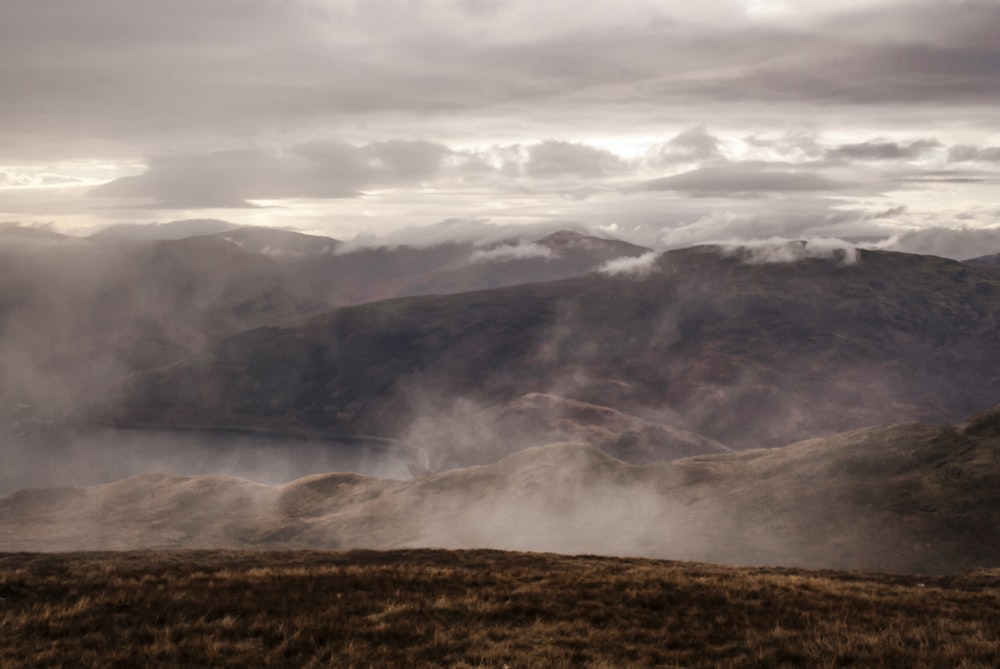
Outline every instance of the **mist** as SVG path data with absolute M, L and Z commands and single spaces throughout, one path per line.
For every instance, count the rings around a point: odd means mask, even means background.
M 982 555 L 961 545 L 962 523 L 946 531 L 952 510 L 993 503 L 976 471 L 994 442 L 965 428 L 915 428 L 911 422 L 956 422 L 1000 400 L 990 373 L 1000 281 L 993 271 L 938 258 L 864 250 L 829 238 L 744 240 L 664 252 L 566 230 L 468 245 L 381 248 L 331 253 L 331 239 L 280 231 L 224 229 L 216 233 L 153 241 L 126 229 L 127 239 L 42 237 L 4 241 L 0 292 L 0 550 L 193 547 L 290 548 L 482 547 L 802 566 L 919 570 L 983 564 Z M 900 556 L 893 546 L 917 542 L 924 548 Z M 960 484 L 944 502 L 932 493 Z
M 315 548 L 486 547 L 516 550 L 659 557 L 736 564 L 927 572 L 948 571 L 990 563 L 990 549 L 964 546 L 960 527 L 945 531 L 939 524 L 962 510 L 940 507 L 938 520 L 919 510 L 928 498 L 919 477 L 930 476 L 954 489 L 976 484 L 978 461 L 994 448 L 977 434 L 997 421 L 994 415 L 959 429 L 911 425 L 877 428 L 780 448 L 681 459 L 673 462 L 633 466 L 583 444 L 564 443 L 526 449 L 493 464 L 465 468 L 404 481 L 370 478 L 348 473 L 317 474 L 276 486 L 228 477 L 138 476 L 94 487 L 20 491 L 0 498 L 0 550 L 40 550 L 150 548 Z M 966 452 L 969 466 L 937 476 L 933 463 L 954 448 Z
M 104 428 L 82 425 L 76 428 L 45 426 L 25 429 L 9 425 L 2 434 L 4 467 L 0 474 L 0 494 L 24 487 L 92 486 L 142 474 L 203 475 L 235 476 L 263 483 L 284 483 L 311 474 L 335 471 L 348 471 L 381 478 L 408 479 L 417 457 L 405 444 L 380 443 L 313 438 L 282 434 L 256 434 L 252 431 L 170 430 Z

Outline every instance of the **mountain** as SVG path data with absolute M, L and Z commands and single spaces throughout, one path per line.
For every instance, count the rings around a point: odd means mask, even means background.
M 1000 253 L 997 254 L 987 255 L 969 259 L 963 261 L 967 264 L 979 267 L 1000 268 Z
M 138 374 L 126 385 L 124 405 L 103 407 L 106 416 L 132 424 L 239 425 L 404 437 L 415 422 L 445 422 L 459 399 L 487 409 L 535 392 L 611 408 L 650 421 L 692 431 L 732 447 L 770 446 L 875 424 L 900 421 L 951 422 L 1000 400 L 1000 380 L 995 363 L 1000 357 L 1000 277 L 993 271 L 935 257 L 859 250 L 857 257 L 810 257 L 780 252 L 787 262 L 767 262 L 758 251 L 698 247 L 662 254 L 642 272 L 611 275 L 600 273 L 561 281 L 458 294 L 404 298 L 338 309 L 294 327 L 270 327 L 243 332 L 177 365 Z
M 332 253 L 342 242 L 329 237 L 306 234 L 294 231 L 257 226 L 247 226 L 217 232 L 214 236 L 230 241 L 246 251 L 274 256 L 297 256 Z
M 600 238 L 565 230 L 535 240 L 520 238 L 485 244 L 466 242 L 448 242 L 421 247 L 411 246 L 383 246 L 331 253 L 289 254 L 274 257 L 316 293 L 334 305 L 351 305 L 402 296 L 453 293 L 494 288 L 524 283 L 556 280 L 580 275 L 597 270 L 604 263 L 617 258 L 639 256 L 651 250 L 618 240 Z
M 141 476 L 90 488 L 25 489 L 0 497 L 0 547 L 1 551 L 186 547 L 291 548 L 491 547 L 522 550 L 650 556 L 717 562 L 915 572 L 942 572 L 1000 565 L 1000 411 L 998 407 L 956 427 L 903 424 L 871 428 L 776 448 L 698 457 L 644 465 L 629 465 L 585 444 L 557 444 L 526 449 L 495 464 L 466 468 L 406 481 L 378 479 L 347 473 L 317 474 L 282 485 L 265 485 L 230 477 Z
M 48 242 L 70 240 L 68 236 L 43 228 L 22 226 L 11 224 L 0 224 L 0 240 L 4 241 L 17 240 L 25 241 L 32 240 L 44 241 Z
M 191 219 L 159 224 L 120 224 L 109 226 L 91 235 L 87 240 L 96 243 L 175 241 L 207 237 L 229 241 L 248 253 L 263 256 L 280 265 L 298 287 L 331 306 L 350 305 L 401 296 L 460 292 L 578 276 L 595 270 L 611 259 L 640 256 L 651 250 L 619 240 L 596 237 L 569 230 L 558 231 L 538 239 L 518 237 L 490 243 L 444 242 L 424 246 L 394 245 L 348 248 L 340 241 L 329 237 L 261 226 L 240 226 L 213 219 Z
M 185 220 L 156 225 L 120 224 L 83 238 L 68 237 L 42 229 L 0 225 L 0 426 L 44 413 L 47 421 L 114 390 L 113 380 L 141 370 L 175 362 L 240 331 L 264 325 L 292 324 L 339 304 L 410 293 L 462 291 L 472 287 L 526 282 L 535 277 L 562 277 L 591 271 L 606 259 L 643 250 L 625 243 L 562 232 L 539 241 L 515 240 L 494 245 L 442 244 L 425 248 L 399 247 L 341 251 L 341 242 L 332 238 L 264 227 L 240 227 L 218 220 Z M 508 258 L 511 249 L 520 254 L 528 247 L 530 258 Z M 485 259 L 475 254 L 494 254 Z
M 29 404 L 49 414 L 60 404 L 74 404 L 109 391 L 114 379 L 137 370 L 173 362 L 240 331 L 266 324 L 288 323 L 323 310 L 323 304 L 298 287 L 282 268 L 265 257 L 249 253 L 224 239 L 208 238 L 130 242 L 113 242 L 44 236 L 31 239 L 0 238 L 0 414 L 10 405 Z
M 88 239 L 99 242 L 110 242 L 179 240 L 194 236 L 207 235 L 234 229 L 240 227 L 235 224 L 216 219 L 187 219 L 160 223 L 123 223 L 106 226 L 91 234 Z
M 532 242 L 512 240 L 475 248 L 464 265 L 456 268 L 439 269 L 417 281 L 403 294 L 410 295 L 450 293 L 495 288 L 524 283 L 552 281 L 581 275 L 598 270 L 609 261 L 625 258 L 637 258 L 652 251 L 648 248 L 613 239 L 604 239 L 563 229 Z

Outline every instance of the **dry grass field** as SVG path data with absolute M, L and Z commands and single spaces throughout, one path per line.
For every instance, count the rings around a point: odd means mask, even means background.
M 993 667 L 1000 665 L 1000 571 L 929 577 L 783 569 L 723 567 L 694 563 L 486 551 L 407 550 L 403 551 L 289 552 L 195 551 L 0 555 L 0 667 L 11 667 L 583 667 Z

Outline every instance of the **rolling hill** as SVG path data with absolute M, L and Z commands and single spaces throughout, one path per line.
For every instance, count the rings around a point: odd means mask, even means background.
M 304 548 L 491 547 L 504 549 L 647 556 L 738 564 L 765 564 L 911 572 L 941 572 L 1000 565 L 1000 406 L 956 427 L 903 424 L 871 428 L 776 448 L 690 458 L 644 465 L 624 463 L 586 444 L 557 444 L 527 449 L 491 465 L 464 468 L 406 481 L 369 478 L 350 473 L 317 474 L 282 485 L 266 485 L 231 477 L 140 476 L 89 488 L 25 489 L 0 497 L 0 551 L 162 548 Z

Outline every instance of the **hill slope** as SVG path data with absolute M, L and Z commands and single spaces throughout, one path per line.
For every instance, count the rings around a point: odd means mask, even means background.
M 408 481 L 383 480 L 346 473 L 319 474 L 282 485 L 263 485 L 236 478 L 143 476 L 90 488 L 27 489 L 0 497 L 0 550 L 116 549 L 178 547 L 320 547 L 324 548 L 475 547 L 649 556 L 741 564 L 772 564 L 892 571 L 947 571 L 1000 564 L 1000 407 L 956 428 L 910 424 L 873 428 L 783 447 L 641 465 L 626 464 L 584 444 L 558 444 L 528 449 L 492 465 L 460 469 Z
M 912 420 L 949 423 L 1000 400 L 1000 335 L 1000 277 L 995 272 L 933 257 L 881 252 L 861 252 L 857 263 L 810 257 L 782 263 L 760 263 L 750 256 L 703 247 L 662 254 L 646 274 L 603 275 L 456 295 L 400 299 L 335 310 L 300 327 L 259 329 L 238 335 L 180 365 L 140 375 L 127 388 L 128 403 L 116 416 L 128 422 L 285 426 L 402 437 L 416 419 L 433 420 L 458 398 L 488 406 L 508 402 L 528 393 L 547 393 L 607 407 L 690 430 L 734 447 L 773 445 L 874 424 Z
M 751 569 L 647 560 L 472 551 L 185 552 L 0 555 L 0 626 L 7 632 L 2 653 L 6 666 L 228 666 L 302 667 L 315 665 L 437 667 L 706 667 L 711 669 L 768 666 L 994 667 L 1000 650 L 1000 626 L 996 621 L 997 572 L 928 577 Z
M 769 666 L 959 667 L 993 669 L 1000 649 L 1000 623 L 996 617 L 997 572 L 928 577 L 728 568 L 677 562 L 473 551 L 408 551 L 384 552 L 181 552 L 0 555 L 0 626 L 6 631 L 2 655 L 7 666 L 301 667 L 319 665 L 398 667 L 703 667 L 712 669 Z
M 610 260 L 641 256 L 651 250 L 615 239 L 605 239 L 564 230 L 538 239 L 518 238 L 486 244 L 466 242 L 449 242 L 423 246 L 386 246 L 356 249 L 330 253 L 327 245 L 313 244 L 314 252 L 274 254 L 274 259 L 280 262 L 304 284 L 333 305 L 343 306 L 402 296 L 455 293 L 573 277 L 594 271 Z M 239 231 L 222 234 L 230 238 Z M 259 238 L 262 233 L 254 231 Z

